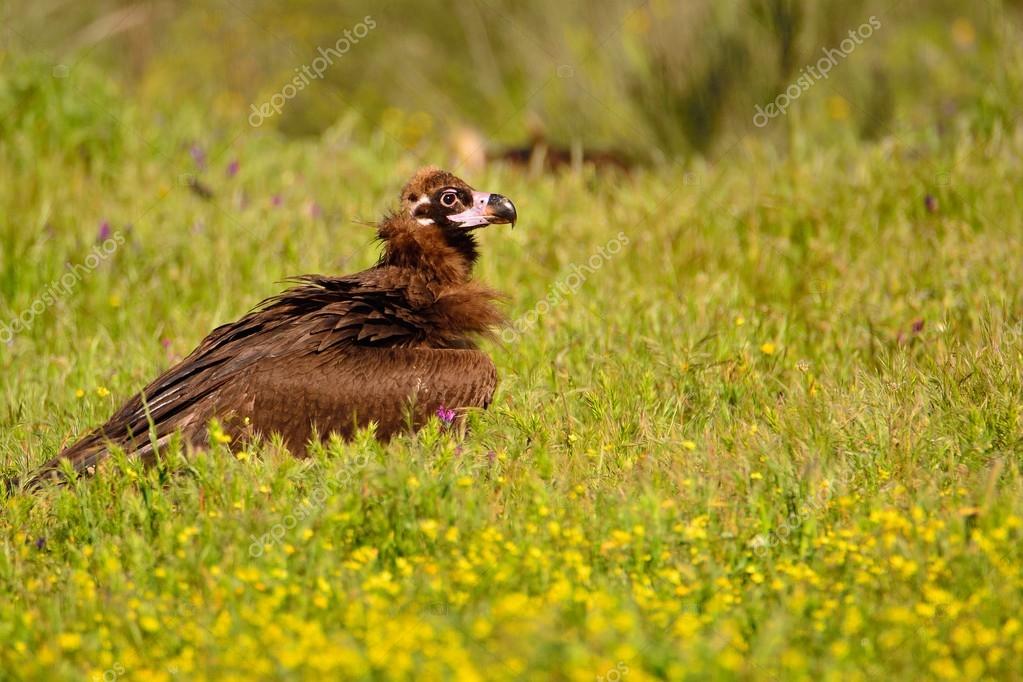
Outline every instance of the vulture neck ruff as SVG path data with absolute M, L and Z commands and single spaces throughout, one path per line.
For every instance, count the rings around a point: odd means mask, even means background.
M 393 214 L 383 221 L 378 228 L 379 239 L 383 242 L 383 250 L 377 267 L 392 266 L 430 274 L 435 281 L 446 284 L 465 283 L 470 279 L 473 267 L 478 257 L 477 245 L 474 236 L 469 232 L 449 232 L 433 224 L 423 225 L 412 218 L 401 214 Z

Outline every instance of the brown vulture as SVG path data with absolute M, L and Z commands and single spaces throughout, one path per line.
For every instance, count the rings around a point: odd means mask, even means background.
M 151 460 L 154 449 L 179 431 L 187 444 L 200 447 L 207 443 L 210 421 L 216 417 L 234 444 L 254 434 L 279 434 L 292 453 L 304 456 L 309 439 L 334 433 L 347 438 L 358 428 L 376 422 L 376 436 L 385 440 L 409 425 L 419 427 L 440 410 L 445 415 L 461 408 L 488 407 L 497 381 L 495 365 L 474 343 L 503 319 L 493 303 L 499 294 L 471 278 L 478 253 L 473 230 L 491 224 L 516 222 L 516 207 L 502 195 L 476 191 L 456 176 L 431 166 L 419 170 L 402 190 L 400 208 L 377 225 L 383 251 L 375 267 L 344 277 L 313 275 L 294 278 L 294 287 L 266 300 L 241 319 L 214 329 L 190 355 L 155 379 L 102 425 L 43 465 L 34 480 L 56 474 L 66 459 L 77 472 L 91 471 L 115 447 Z

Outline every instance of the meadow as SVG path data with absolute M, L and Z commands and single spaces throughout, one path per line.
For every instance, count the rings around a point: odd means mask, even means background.
M 380 445 L 368 432 L 297 461 L 272 443 L 233 453 L 212 425 L 214 446 L 197 454 L 170 447 L 152 469 L 124 457 L 69 486 L 0 495 L 0 680 L 549 679 L 636 682 L 653 679 L 1020 679 L 1023 661 L 1023 128 L 1011 115 L 1018 90 L 1005 88 L 940 125 L 897 121 L 874 139 L 858 137 L 848 103 L 824 84 L 770 127 L 778 137 L 738 134 L 709 157 L 644 163 L 628 172 L 589 166 L 542 174 L 497 162 L 471 170 L 441 144 L 419 143 L 422 117 L 395 113 L 372 135 L 354 114 L 307 138 L 212 125 L 188 106 L 153 115 L 86 59 L 67 80 L 46 63 L 6 56 L 0 90 L 0 449 L 0 473 L 22 475 L 107 416 L 133 391 L 193 348 L 212 327 L 238 317 L 296 273 L 351 273 L 376 261 L 371 222 L 396 205 L 399 186 L 421 163 L 435 162 L 515 201 L 520 223 L 483 232 L 478 277 L 506 293 L 509 326 L 485 346 L 498 367 L 500 386 L 490 410 L 473 414 L 464 433 L 436 420 L 421 432 Z

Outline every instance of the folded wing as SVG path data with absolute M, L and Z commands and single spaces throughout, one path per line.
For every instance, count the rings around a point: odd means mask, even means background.
M 373 277 L 334 278 L 311 276 L 296 279 L 298 285 L 266 301 L 240 320 L 214 329 L 189 356 L 160 375 L 101 426 L 42 466 L 41 476 L 56 470 L 64 459 L 80 472 L 103 460 L 112 444 L 146 457 L 172 434 L 180 430 L 186 441 L 197 446 L 205 442 L 208 421 L 215 416 L 225 420 L 230 432 L 238 434 L 244 429 L 280 433 L 292 450 L 301 455 L 312 432 L 350 435 L 355 428 L 376 421 L 379 435 L 386 438 L 402 428 L 409 419 L 420 424 L 441 406 L 486 407 L 496 386 L 496 372 L 490 359 L 466 341 L 441 349 L 430 335 L 430 291 L 382 286 L 375 271 Z

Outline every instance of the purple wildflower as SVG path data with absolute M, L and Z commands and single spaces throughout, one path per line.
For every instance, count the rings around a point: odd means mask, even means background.
M 35 543 L 36 549 L 41 551 L 45 548 L 46 542 L 45 537 L 38 537 Z
M 282 198 L 280 194 L 274 194 L 271 199 L 271 205 L 278 208 L 282 203 Z
M 444 425 L 449 426 L 454 422 L 456 414 L 453 409 L 447 408 L 442 405 L 438 409 L 436 414 Z
M 307 205 L 306 209 L 309 217 L 313 219 L 319 219 L 322 215 L 322 209 L 318 203 L 314 200 L 311 200 Z
M 101 224 L 99 229 L 97 241 L 101 242 L 106 241 L 110 237 L 111 233 L 111 227 L 108 221 L 103 221 Z
M 228 165 L 226 171 L 228 177 L 234 177 L 237 173 L 239 169 L 239 160 L 232 160 Z
M 199 169 L 202 170 L 206 168 L 206 155 L 202 148 L 197 145 L 193 145 L 190 149 L 190 153 L 193 160 Z

